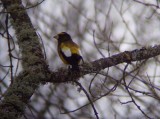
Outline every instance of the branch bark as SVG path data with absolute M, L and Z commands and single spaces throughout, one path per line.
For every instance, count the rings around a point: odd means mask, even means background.
M 0 114 L 2 119 L 16 119 L 19 117 L 21 117 L 24 112 L 25 107 L 29 100 L 32 95 L 37 88 L 41 81 L 47 78 L 47 74 L 48 68 L 46 61 L 44 59 L 40 44 L 38 40 L 38 37 L 27 13 L 25 9 L 22 4 L 21 0 L 1 0 L 4 7 L 7 13 L 9 13 L 12 19 L 12 20 L 9 21 L 12 22 L 13 28 L 15 29 L 19 47 L 21 52 L 22 57 L 22 61 L 23 72 L 20 73 L 19 76 L 15 77 L 13 83 L 8 89 L 4 95 L 4 98 L 0 104 Z
M 99 71 L 104 69 L 110 67 L 123 63 L 130 63 L 135 61 L 139 61 L 146 60 L 150 58 L 156 57 L 156 56 L 160 55 L 160 45 L 155 45 L 157 46 L 151 47 L 145 48 L 145 47 L 131 51 L 127 51 L 114 55 L 110 57 L 104 58 L 99 59 L 89 63 L 84 63 L 86 64 L 81 65 L 80 72 L 76 74 L 76 73 L 69 76 L 68 75 L 67 70 L 63 69 L 59 69 L 59 70 L 52 73 L 51 78 L 50 77 L 47 81 L 49 82 L 56 83 L 66 82 L 69 81 L 76 80 L 81 77 L 87 74 L 94 73 L 100 72 Z M 63 71 L 63 75 L 62 73 Z

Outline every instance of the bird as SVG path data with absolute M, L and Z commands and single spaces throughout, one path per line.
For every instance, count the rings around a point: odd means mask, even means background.
M 80 49 L 80 47 L 74 42 L 73 41 L 71 37 L 68 33 L 64 32 L 60 32 L 62 33 L 59 33 L 53 37 L 58 41 L 58 43 L 57 50 L 60 58 L 64 64 L 71 65 L 71 70 L 74 71 L 79 71 L 79 65 L 82 60 L 84 63 L 83 59 Z

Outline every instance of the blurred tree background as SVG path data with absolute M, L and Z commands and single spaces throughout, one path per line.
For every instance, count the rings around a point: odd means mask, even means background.
M 51 71 L 57 71 L 60 67 L 65 67 L 59 58 L 56 50 L 57 48 L 57 41 L 52 37 L 60 32 L 64 31 L 70 34 L 75 42 L 80 45 L 83 56 L 85 62 L 90 62 L 105 57 L 109 57 L 124 51 L 131 51 L 136 49 L 145 48 L 159 44 L 160 33 L 160 4 L 158 0 L 96 0 L 81 0 L 77 1 L 73 0 L 45 0 L 41 1 L 37 0 L 21 0 L 31 20 L 35 30 L 39 37 L 39 42 L 45 47 L 42 47 Z M 156 119 L 160 118 L 160 79 L 160 56 L 140 61 L 132 62 L 128 65 L 124 63 L 108 68 L 99 72 L 88 74 L 83 77 L 81 77 L 79 81 L 91 97 L 97 111 L 100 119 L 139 119 L 152 118 Z M 20 119 L 89 119 L 96 118 L 91 105 L 83 91 L 78 89 L 79 87 L 70 83 L 56 83 L 58 84 L 48 83 L 44 85 L 40 85 L 31 98 L 29 104 L 28 103 L 22 118 Z M 0 90 L 1 100 L 3 100 L 3 95 L 10 85 L 10 84 L 19 73 L 23 69 L 19 58 L 21 55 L 14 28 L 12 26 L 13 21 L 11 19 L 6 27 L 6 19 L 7 13 L 4 12 L 4 8 L 1 2 L 0 11 L 1 9 L 0 20 Z M 12 39 L 7 41 L 7 32 L 7 28 Z M 11 48 L 12 58 L 9 54 L 9 46 Z M 121 80 L 125 77 L 126 83 Z M 19 27 L 22 25 L 19 22 Z

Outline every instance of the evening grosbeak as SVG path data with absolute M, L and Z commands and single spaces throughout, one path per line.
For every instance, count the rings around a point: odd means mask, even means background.
M 57 50 L 60 58 L 63 62 L 65 64 L 70 65 L 73 67 L 70 69 L 75 70 L 79 71 L 79 67 L 78 65 L 81 61 L 81 59 L 84 63 L 79 46 L 75 43 L 73 42 L 71 37 L 68 33 L 64 32 L 62 32 L 53 37 L 56 39 L 57 39 L 58 43 L 58 45 Z

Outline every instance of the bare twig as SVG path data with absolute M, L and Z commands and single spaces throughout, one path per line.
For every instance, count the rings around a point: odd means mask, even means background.
M 42 0 L 42 1 L 36 4 L 29 7 L 27 7 L 24 9 L 28 9 L 36 7 L 45 1 L 46 0 Z
M 89 91 L 92 96 L 92 97 L 96 97 L 92 94 L 91 87 L 93 82 L 99 72 L 97 72 L 93 77 L 91 80 L 91 81 L 89 85 Z
M 75 81 L 75 82 L 83 91 L 87 97 L 93 109 L 97 119 L 99 119 L 98 112 L 97 112 L 92 100 L 91 100 L 89 95 L 85 89 L 83 87 L 78 81 Z
M 13 82 L 13 64 L 12 59 L 12 55 L 11 51 L 12 53 L 10 41 L 10 37 L 8 29 L 8 14 L 6 14 L 6 18 L 5 22 L 6 26 L 6 30 L 8 43 L 8 49 L 10 62 L 11 78 L 11 85 Z
M 46 52 L 43 40 L 39 33 L 37 32 L 38 35 L 41 41 L 43 49 L 44 54 L 44 58 L 46 61 L 47 57 Z
M 125 72 L 128 66 L 128 65 L 127 63 L 124 69 L 123 75 L 123 79 L 125 88 L 127 91 L 131 99 L 132 100 L 127 103 L 131 103 L 130 102 L 134 103 L 134 104 L 140 111 L 143 115 L 149 119 L 153 119 L 147 115 L 136 102 L 133 97 L 130 91 L 129 90 L 129 89 L 125 80 Z M 125 104 L 126 104 L 126 103 L 125 102 Z
M 137 0 L 133 0 L 133 1 L 144 5 L 147 6 L 153 7 L 160 8 L 157 0 L 157 5 L 149 3 L 147 3 Z
M 93 30 L 93 38 L 94 44 L 98 52 L 99 52 L 102 57 L 104 57 L 106 56 L 102 53 L 97 45 L 95 38 L 95 30 Z

